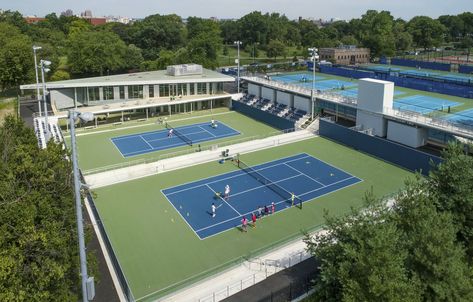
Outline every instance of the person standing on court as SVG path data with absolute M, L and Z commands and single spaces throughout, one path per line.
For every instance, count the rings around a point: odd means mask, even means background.
M 293 207 L 295 204 L 295 195 L 292 191 L 291 196 L 291 203 Z
M 172 138 L 173 134 L 173 129 L 169 129 L 168 134 L 168 138 Z
M 224 199 L 227 200 L 229 199 L 230 190 L 230 186 L 228 184 L 225 186 L 224 193 Z
M 247 221 L 248 223 L 246 216 L 243 216 L 242 223 L 242 228 L 243 232 L 247 232 Z
M 251 215 L 252 223 L 252 227 L 255 228 L 256 228 L 256 222 L 257 218 L 255 213 L 253 212 Z
M 212 217 L 213 219 L 216 215 L 216 207 L 214 203 L 212 203 L 211 208 Z
M 274 214 L 275 212 L 275 205 L 273 201 L 271 204 L 271 214 Z

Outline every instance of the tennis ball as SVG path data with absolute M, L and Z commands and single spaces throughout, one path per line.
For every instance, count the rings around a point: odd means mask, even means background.
M 180 204 L 179 208 L 182 209 L 182 206 Z
M 332 173 L 330 173 L 330 176 L 334 176 L 334 174 Z

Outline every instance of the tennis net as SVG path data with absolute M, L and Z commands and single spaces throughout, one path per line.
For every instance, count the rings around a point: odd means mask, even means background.
M 292 203 L 292 194 L 288 191 L 277 184 L 273 182 L 264 176 L 259 172 L 253 168 L 249 166 L 243 162 L 238 157 L 236 162 L 238 167 L 245 172 L 254 178 L 262 184 L 266 186 L 274 192 L 283 198 L 283 200 L 289 203 Z M 302 209 L 302 201 L 299 197 L 295 197 L 294 204 Z
M 173 127 L 167 122 L 166 121 L 165 125 L 167 129 L 172 129 L 174 134 L 184 141 L 185 142 L 191 146 L 193 145 L 193 144 L 192 140 L 183 134 L 181 133 Z

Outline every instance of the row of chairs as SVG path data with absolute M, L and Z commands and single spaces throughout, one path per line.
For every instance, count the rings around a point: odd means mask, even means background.
M 250 106 L 266 111 L 270 113 L 290 120 L 296 122 L 302 119 L 308 118 L 308 114 L 306 111 L 285 105 L 286 104 L 271 102 L 270 100 L 263 98 L 259 98 L 254 95 L 248 94 L 244 94 L 240 99 L 240 101 Z
M 43 118 L 35 118 L 33 123 L 34 125 L 34 129 L 36 136 L 38 140 L 38 146 L 43 149 L 46 148 L 46 139 L 45 135 L 46 131 L 46 124 Z M 64 139 L 58 125 L 52 121 L 47 124 L 49 134 L 51 135 L 50 139 L 53 139 L 55 143 L 63 143 Z

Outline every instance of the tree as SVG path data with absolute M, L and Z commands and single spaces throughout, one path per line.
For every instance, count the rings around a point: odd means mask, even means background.
M 407 24 L 407 29 L 412 36 L 414 42 L 417 46 L 422 47 L 426 49 L 439 46 L 443 41 L 443 36 L 446 30 L 446 28 L 438 21 L 426 16 L 416 16 L 410 20 Z
M 187 27 L 188 33 L 188 43 L 187 50 L 191 61 L 197 63 L 201 64 L 209 68 L 213 68 L 217 66 L 218 53 L 222 46 L 221 32 L 218 23 L 211 20 L 193 17 L 188 19 Z
M 76 224 L 70 161 L 65 160 L 68 154 L 60 145 L 50 143 L 47 149 L 39 149 L 33 130 L 25 126 L 22 121 L 7 116 L 4 124 L 0 128 L 0 249 L 0 301 L 77 301 L 79 290 L 79 265 Z
M 277 40 L 273 40 L 269 42 L 267 46 L 267 56 L 276 58 L 278 56 L 286 56 L 286 48 L 284 44 L 281 41 Z
M 458 239 L 465 245 L 470 261 L 473 261 L 473 185 L 473 158 L 465 153 L 461 144 L 451 144 L 442 154 L 444 161 L 431 172 L 428 180 L 429 190 L 435 196 L 435 204 L 439 212 L 447 212 L 452 214 L 453 221 L 458 230 Z
M 465 259 L 465 252 L 462 246 L 456 241 L 456 234 L 457 230 L 453 223 L 451 214 L 447 212 L 438 212 L 433 201 L 433 194 L 428 193 L 428 188 L 423 180 L 419 178 L 415 181 L 408 181 L 402 193 L 398 195 L 394 208 L 393 219 L 402 233 L 404 247 L 407 251 L 406 267 L 409 271 L 420 283 L 422 290 L 422 301 L 473 301 L 473 280 Z
M 370 48 L 372 57 L 391 56 L 395 54 L 395 37 L 393 31 L 394 23 L 394 19 L 388 10 L 379 12 L 374 10 L 368 10 L 362 17 L 359 22 L 353 22 L 358 29 L 357 36 L 356 38 L 366 47 Z
M 105 71 L 115 72 L 121 70 L 126 67 L 125 59 L 129 49 L 121 39 L 114 33 L 103 31 L 92 31 L 90 32 L 78 32 L 70 36 L 67 49 L 69 65 L 72 73 L 98 74 L 103 75 Z
M 31 48 L 32 44 L 28 36 L 21 34 L 19 30 L 14 26 L 6 23 L 0 23 L 0 50 L 0 90 L 12 87 L 16 87 L 21 84 L 32 78 L 32 70 L 31 66 L 34 66 L 32 52 Z
M 124 58 L 124 64 L 125 68 L 130 69 L 138 69 L 144 60 L 142 54 L 142 50 L 136 46 L 132 44 L 129 44 L 127 48 Z
M 156 59 L 161 50 L 177 50 L 185 45 L 186 29 L 180 17 L 174 14 L 172 15 L 161 15 L 157 14 L 146 17 L 143 21 L 135 22 L 130 31 L 132 43 L 142 49 L 144 58 L 150 60 Z
M 407 256 L 407 251 L 399 248 L 403 243 L 403 239 L 395 224 L 389 221 L 389 213 L 386 207 L 375 200 L 371 193 L 366 198 L 367 208 L 363 211 L 354 210 L 345 216 L 337 218 L 331 217 L 325 214 L 327 234 L 314 237 L 306 236 L 305 241 L 308 249 L 320 262 L 320 273 L 315 282 L 315 301 L 420 301 L 419 283 L 415 280 L 410 278 L 404 266 Z
M 56 70 L 58 71 L 54 72 L 50 78 L 51 81 L 55 81 L 68 80 L 70 79 L 70 75 L 67 71 L 61 70 Z

